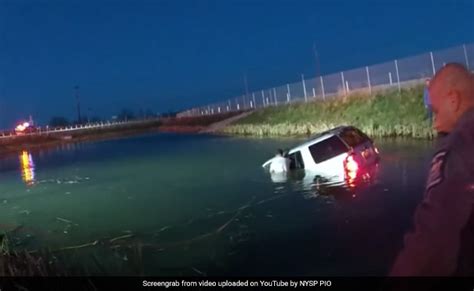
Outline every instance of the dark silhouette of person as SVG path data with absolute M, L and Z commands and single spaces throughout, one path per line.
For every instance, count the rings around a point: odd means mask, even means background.
M 431 126 L 432 124 L 432 118 L 433 118 L 431 101 L 429 91 L 430 78 L 425 80 L 425 85 L 423 97 L 423 100 L 426 113 L 427 116 L 426 116 L 430 123 Z
M 452 62 L 439 70 L 430 83 L 429 90 L 434 116 L 433 126 L 440 135 L 435 153 L 432 158 L 431 165 L 422 202 L 417 206 L 414 218 L 414 229 L 409 233 L 405 235 L 404 246 L 396 259 L 390 272 L 390 276 L 474 276 L 474 213 L 473 209 L 474 197 L 474 76 L 463 66 Z

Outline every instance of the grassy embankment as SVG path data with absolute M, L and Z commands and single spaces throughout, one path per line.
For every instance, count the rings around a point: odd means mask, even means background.
M 299 136 L 308 135 L 326 130 L 341 125 L 354 125 L 369 135 L 375 137 L 395 137 L 433 138 L 435 134 L 425 117 L 425 111 L 422 98 L 423 90 L 422 85 L 402 90 L 400 94 L 397 90 L 375 92 L 371 95 L 363 92 L 355 93 L 345 97 L 324 102 L 316 101 L 305 103 L 292 104 L 258 110 L 246 117 L 225 128 L 221 131 L 227 134 L 261 136 Z

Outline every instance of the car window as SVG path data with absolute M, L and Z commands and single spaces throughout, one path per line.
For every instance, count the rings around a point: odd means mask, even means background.
M 289 155 L 288 157 L 290 160 L 290 169 L 304 169 L 304 164 L 302 156 L 300 150 Z
M 334 157 L 343 153 L 347 151 L 348 149 L 340 139 L 338 136 L 333 136 L 320 142 L 312 145 L 309 148 L 309 150 L 315 162 L 315 163 L 319 163 Z
M 350 129 L 346 129 L 342 131 L 339 135 L 346 143 L 347 145 L 351 147 L 355 147 L 366 142 L 371 140 L 366 135 L 359 130 L 352 128 Z

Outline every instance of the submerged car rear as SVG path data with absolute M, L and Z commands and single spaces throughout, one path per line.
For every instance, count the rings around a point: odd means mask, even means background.
M 349 149 L 349 153 L 344 162 L 345 179 L 350 181 L 365 177 L 363 175 L 370 175 L 379 160 L 378 150 L 371 139 L 357 128 L 351 127 L 347 127 L 338 134 L 342 141 L 346 144 Z

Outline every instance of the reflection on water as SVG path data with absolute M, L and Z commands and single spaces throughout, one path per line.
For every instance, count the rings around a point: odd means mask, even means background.
M 19 157 L 20 162 L 21 172 L 22 179 L 26 185 L 31 186 L 35 183 L 35 165 L 31 154 L 27 151 L 22 151 Z
M 322 196 L 333 196 L 336 200 L 343 197 L 355 198 L 360 192 L 377 183 L 379 171 L 379 164 L 377 163 L 360 172 L 360 175 L 356 178 L 349 178 L 343 181 L 336 181 L 330 178 L 319 175 L 303 170 L 293 170 L 287 173 L 270 173 L 271 182 L 275 183 L 275 193 L 282 188 L 285 183 L 294 186 L 294 191 L 301 193 L 305 199 L 313 199 Z

